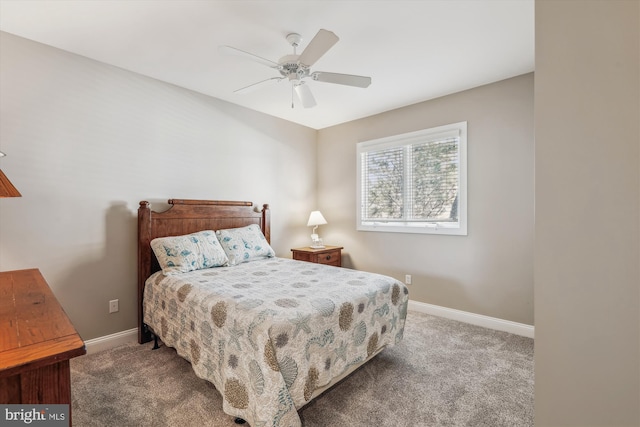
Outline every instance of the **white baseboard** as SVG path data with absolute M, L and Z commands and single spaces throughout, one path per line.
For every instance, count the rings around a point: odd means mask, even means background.
M 87 354 L 92 354 L 101 351 L 106 350 L 125 344 L 137 341 L 138 328 L 131 329 L 85 341 L 85 345 L 87 350 Z
M 531 338 L 534 338 L 534 326 L 510 321 L 473 313 L 426 303 L 410 300 L 409 302 L 408 309 L 423 313 L 446 318 L 496 330 L 507 332 Z
M 416 301 L 410 300 L 408 307 L 411 310 L 432 315 L 451 319 L 492 329 L 511 333 L 531 338 L 534 338 L 534 328 L 533 326 L 505 320 L 477 314 Z M 138 330 L 137 328 L 127 330 L 85 341 L 85 345 L 87 350 L 87 354 L 92 354 L 101 351 L 110 349 L 120 345 L 136 341 Z

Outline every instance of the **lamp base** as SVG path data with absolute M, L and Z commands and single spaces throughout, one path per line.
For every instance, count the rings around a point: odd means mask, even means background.
M 317 234 L 312 234 L 311 236 L 311 240 L 312 242 L 310 246 L 310 248 L 315 249 L 320 249 L 325 248 L 322 239 L 321 240 Z

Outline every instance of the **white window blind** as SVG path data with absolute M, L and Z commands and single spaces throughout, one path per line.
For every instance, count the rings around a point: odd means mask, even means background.
M 358 229 L 368 231 L 386 231 L 466 235 L 466 121 L 449 125 L 371 141 L 358 143 Z

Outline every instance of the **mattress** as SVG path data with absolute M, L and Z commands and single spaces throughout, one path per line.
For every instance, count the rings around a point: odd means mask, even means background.
M 209 268 L 170 276 L 157 272 L 147 279 L 144 294 L 144 321 L 167 346 L 174 347 L 179 355 L 190 361 L 196 375 L 211 382 L 223 396 L 223 410 L 230 415 L 245 419 L 253 426 L 301 426 L 297 410 L 310 401 L 316 394 L 388 346 L 396 344 L 402 339 L 407 311 L 408 291 L 404 284 L 388 276 L 348 269 L 281 258 L 266 258 L 228 267 Z

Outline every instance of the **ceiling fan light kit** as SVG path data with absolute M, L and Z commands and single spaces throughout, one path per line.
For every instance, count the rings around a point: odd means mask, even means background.
M 299 33 L 291 33 L 286 36 L 286 40 L 293 48 L 293 54 L 283 56 L 277 63 L 253 54 L 228 46 L 220 46 L 221 51 L 238 56 L 250 59 L 274 69 L 280 73 L 281 77 L 274 77 L 260 81 L 234 91 L 234 93 L 247 93 L 268 83 L 275 83 L 287 79 L 292 85 L 292 98 L 295 93 L 305 109 L 317 105 L 314 97 L 309 87 L 303 79 L 310 78 L 315 81 L 364 88 L 368 87 L 371 83 L 371 77 L 318 71 L 314 72 L 310 71 L 311 66 L 325 54 L 340 39 L 332 32 L 321 28 L 301 54 L 297 56 L 296 49 L 303 40 Z M 295 104 L 292 99 L 292 109 Z

